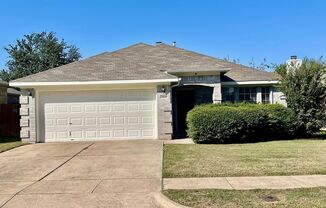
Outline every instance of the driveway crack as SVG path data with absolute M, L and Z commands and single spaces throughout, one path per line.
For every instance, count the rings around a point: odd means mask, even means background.
M 44 176 L 38 180 L 36 181 L 41 181 L 48 176 L 64 165 L 77 156 L 77 155 L 86 150 L 95 143 L 92 143 L 82 149 L 78 152 L 76 153 L 64 162 L 48 173 Z
M 91 192 L 92 194 L 95 190 L 100 184 L 103 180 L 100 180 L 95 186 Z

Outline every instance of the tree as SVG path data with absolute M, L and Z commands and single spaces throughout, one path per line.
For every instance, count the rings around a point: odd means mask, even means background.
M 261 63 L 258 66 L 255 62 L 253 57 L 252 59 L 249 63 L 249 65 L 250 67 L 264 71 L 267 71 L 272 69 L 276 67 L 276 64 L 274 63 L 268 63 L 266 58 L 265 57 Z
M 10 45 L 7 47 L 5 49 L 9 55 L 9 61 L 5 64 L 8 68 L 7 70 L 3 70 L 0 72 L 0 76 L 2 79 L 7 81 L 19 78 L 33 74 L 76 61 L 80 59 L 81 55 L 78 48 L 73 45 L 69 45 L 62 39 L 60 42 L 59 40 L 54 32 L 43 32 L 39 33 L 33 33 L 29 35 L 26 35 L 21 39 L 16 40 L 16 45 Z
M 230 62 L 236 64 L 240 64 L 240 59 L 236 58 L 238 59 L 231 59 L 229 55 L 226 57 L 222 59 L 225 61 Z
M 318 131 L 325 124 L 326 118 L 326 67 L 325 62 L 321 59 L 317 60 L 304 58 L 300 67 L 293 67 L 283 64 L 276 67 L 275 72 L 279 74 L 281 78 L 280 83 L 280 89 L 285 95 L 288 106 L 296 112 L 300 133 L 312 134 Z

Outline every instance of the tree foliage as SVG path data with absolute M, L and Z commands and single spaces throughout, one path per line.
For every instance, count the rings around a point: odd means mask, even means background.
M 271 63 L 267 62 L 267 60 L 265 57 L 263 60 L 260 64 L 256 64 L 255 60 L 252 57 L 252 59 L 249 63 L 249 65 L 250 67 L 264 71 L 266 71 L 274 69 L 276 66 L 276 64 L 275 63 Z
M 285 94 L 288 107 L 292 108 L 295 112 L 300 126 L 303 133 L 311 134 L 317 131 L 325 125 L 326 113 L 326 67 L 325 62 L 321 59 L 317 60 L 304 58 L 301 66 L 296 68 L 287 66 L 286 64 L 280 65 L 274 70 L 281 76 L 281 86 L 280 84 L 281 91 Z
M 7 47 L 5 49 L 9 55 L 9 60 L 6 65 L 9 69 L 0 71 L 0 76 L 2 79 L 7 81 L 19 78 L 33 74 L 76 61 L 80 59 L 81 55 L 78 48 L 73 45 L 68 45 L 63 39 L 59 40 L 54 32 L 43 32 L 39 33 L 33 33 L 29 35 L 26 35 L 21 39 L 16 40 L 16 44 L 11 46 L 11 44 Z

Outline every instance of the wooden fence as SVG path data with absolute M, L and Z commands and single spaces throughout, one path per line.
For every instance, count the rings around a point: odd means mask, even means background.
M 19 136 L 20 130 L 20 120 L 19 109 L 20 105 L 18 104 L 1 104 L 0 107 L 0 136 Z

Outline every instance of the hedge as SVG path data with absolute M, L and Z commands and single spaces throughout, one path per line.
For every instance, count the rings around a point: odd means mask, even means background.
M 280 105 L 272 104 L 265 105 L 257 104 L 210 104 L 197 106 L 187 114 L 188 135 L 197 143 L 240 143 L 255 142 L 271 140 L 290 139 L 295 137 L 297 129 L 296 118 L 294 112 L 290 109 Z

